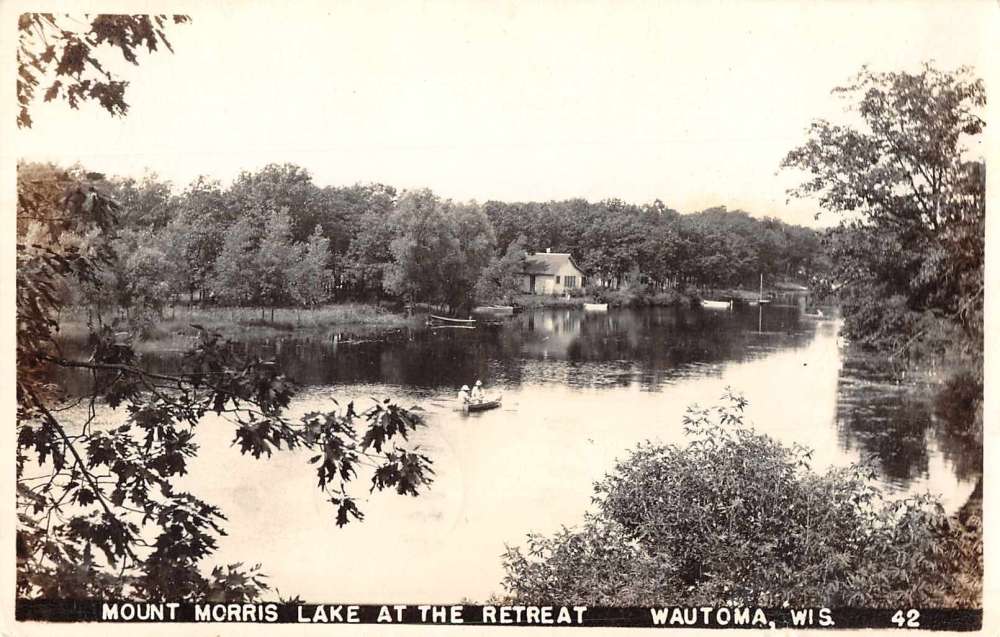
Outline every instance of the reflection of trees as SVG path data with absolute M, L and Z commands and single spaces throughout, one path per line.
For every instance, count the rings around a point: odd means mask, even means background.
M 970 480 L 982 475 L 983 469 L 983 448 L 981 443 L 966 435 L 956 423 L 935 418 L 935 429 L 936 439 L 943 456 L 953 468 L 958 478 L 964 480 Z
M 974 396 L 968 396 L 962 384 L 941 390 L 934 397 L 914 386 L 900 385 L 888 381 L 878 366 L 865 359 L 845 359 L 838 385 L 837 423 L 844 448 L 859 448 L 863 453 L 876 456 L 881 469 L 889 480 L 900 484 L 921 476 L 928 470 L 928 436 L 933 435 L 941 454 L 959 479 L 973 479 L 982 473 L 982 445 L 974 435 L 969 435 L 969 422 L 975 419 Z
M 887 380 L 878 367 L 862 359 L 846 359 L 842 370 L 837 393 L 837 423 L 844 448 L 859 448 L 863 453 L 878 456 L 879 466 L 889 480 L 899 483 L 907 482 L 926 473 L 928 466 L 928 436 L 932 434 L 942 454 L 959 479 L 972 479 L 982 472 L 982 447 L 973 436 L 964 435 L 968 430 L 968 418 L 975 416 L 962 408 L 964 401 L 939 394 L 936 400 L 912 386 L 901 386 Z
M 969 479 L 982 475 L 983 463 L 982 428 L 978 420 L 977 406 L 982 402 L 982 386 L 968 374 L 960 374 L 951 379 L 936 395 L 934 401 L 934 429 L 940 449 L 946 460 L 953 466 L 956 473 L 961 479 Z
M 304 385 L 387 384 L 431 388 L 454 388 L 479 378 L 488 383 L 556 382 L 582 387 L 640 386 L 648 391 L 693 374 L 721 373 L 722 362 L 747 360 L 778 347 L 799 347 L 812 339 L 812 330 L 799 330 L 796 311 L 765 310 L 764 334 L 757 333 L 757 308 L 718 313 L 673 308 L 591 314 L 568 309 L 519 316 L 500 327 L 476 329 L 400 330 L 388 333 L 338 333 L 322 337 L 263 339 L 233 345 L 239 355 L 276 359 L 294 380 Z M 967 433 L 972 398 L 960 382 L 933 407 L 929 398 L 885 380 L 878 367 L 861 358 L 845 360 L 838 387 L 837 425 L 842 445 L 876 457 L 886 479 L 899 485 L 925 473 L 929 466 L 927 436 L 933 434 L 944 457 L 960 478 L 973 478 L 982 471 L 982 443 Z M 170 374 L 180 369 L 180 353 L 162 351 L 145 354 L 150 370 Z M 92 383 L 84 372 L 65 372 L 58 381 L 70 395 L 84 395 Z M 85 344 L 64 343 L 64 351 L 72 355 L 87 351 Z
M 400 330 L 380 334 L 340 332 L 321 337 L 247 340 L 234 345 L 242 355 L 276 359 L 293 379 L 304 385 L 324 385 L 382 383 L 417 386 L 459 386 L 478 378 L 516 384 L 523 380 L 526 361 L 553 361 L 567 364 L 557 375 L 576 385 L 629 385 L 637 379 L 649 390 L 686 374 L 692 364 L 712 364 L 755 357 L 762 337 L 755 333 L 757 312 L 716 313 L 674 308 L 658 308 L 640 311 L 618 311 L 605 314 L 590 314 L 571 309 L 551 310 L 518 316 L 502 326 L 476 329 Z M 795 315 L 772 310 L 766 322 L 776 328 L 763 337 L 767 347 L 797 345 L 806 341 L 810 334 L 796 331 Z M 166 372 L 179 366 L 179 355 L 163 350 L 152 356 L 152 366 Z M 69 387 L 85 388 L 87 378 L 68 379 Z
M 894 392 L 882 386 L 846 385 L 840 383 L 838 389 L 837 421 L 841 442 L 845 449 L 858 448 L 864 456 L 875 456 L 880 470 L 888 481 L 898 484 L 906 483 L 925 474 L 928 468 L 926 435 L 931 424 L 926 405 L 911 399 L 901 392 Z

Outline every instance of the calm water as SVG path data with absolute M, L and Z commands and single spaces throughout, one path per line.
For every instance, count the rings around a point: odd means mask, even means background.
M 589 314 L 576 310 L 543 311 L 514 317 L 500 327 L 480 329 L 400 330 L 378 338 L 343 333 L 322 339 L 284 339 L 245 344 L 246 351 L 277 360 L 303 387 L 292 407 L 294 413 L 335 408 L 331 398 L 365 401 L 384 395 L 425 410 L 427 425 L 411 440 L 435 460 L 436 483 L 418 498 L 377 493 L 361 501 L 366 520 L 337 530 L 334 509 L 315 487 L 315 475 L 302 454 L 280 454 L 265 462 L 240 456 L 224 423 L 208 419 L 199 430 L 200 453 L 185 481 L 197 494 L 222 507 L 230 520 L 216 562 L 260 561 L 282 595 L 299 595 L 308 601 L 449 602 L 465 598 L 480 601 L 499 589 L 503 574 L 499 558 L 505 543 L 520 544 L 528 531 L 549 532 L 578 522 L 589 505 L 592 484 L 632 447 L 647 439 L 684 443 L 679 419 L 688 404 L 714 405 L 727 385 L 743 392 L 750 402 L 746 417 L 759 429 L 787 443 L 797 442 L 814 448 L 817 469 L 875 456 L 885 489 L 898 493 L 930 491 L 940 495 L 949 511 L 964 504 L 981 470 L 981 450 L 967 444 L 934 409 L 927 389 L 886 380 L 861 360 L 844 360 L 837 321 L 799 319 L 797 307 L 735 311 L 660 309 Z M 454 397 L 459 386 L 479 378 L 505 398 L 501 409 L 468 416 L 454 410 Z M 177 367 L 177 353 L 145 354 L 150 365 L 166 370 Z M 366 495 L 365 476 L 356 483 L 356 495 Z

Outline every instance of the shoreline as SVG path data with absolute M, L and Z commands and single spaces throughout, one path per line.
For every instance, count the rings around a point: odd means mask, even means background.
M 162 319 L 156 318 L 153 325 L 148 327 L 140 340 L 148 342 L 196 335 L 196 325 L 229 338 L 264 338 L 270 336 L 285 336 L 295 332 L 305 332 L 316 335 L 337 331 L 346 327 L 377 330 L 389 330 L 416 326 L 422 323 L 418 316 L 409 316 L 367 303 L 326 304 L 316 308 L 275 308 L 272 320 L 270 308 L 265 308 L 255 307 L 179 307 L 164 311 Z M 77 308 L 61 321 L 60 337 L 65 338 L 84 337 L 88 334 L 87 313 L 84 308 Z M 110 325 L 113 319 L 105 317 L 104 325 Z
M 575 296 L 564 296 L 541 294 L 521 294 L 513 298 L 513 302 L 527 310 L 550 308 L 582 308 L 584 304 L 599 303 L 606 303 L 613 308 L 667 307 L 685 305 L 690 304 L 695 297 L 675 290 L 669 290 L 652 293 L 646 290 L 638 289 L 607 290 L 598 295 L 590 294 Z

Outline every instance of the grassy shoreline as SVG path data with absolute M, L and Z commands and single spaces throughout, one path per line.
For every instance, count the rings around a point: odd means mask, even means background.
M 268 337 L 303 331 L 320 334 L 347 327 L 356 328 L 389 329 L 415 326 L 420 323 L 419 318 L 391 311 L 372 304 L 358 303 L 345 303 L 305 309 L 275 308 L 272 321 L 271 309 L 265 308 L 261 313 L 261 308 L 195 307 L 179 307 L 166 310 L 162 319 L 157 319 L 144 336 L 147 341 L 195 334 L 194 324 L 227 337 Z M 61 323 L 60 333 L 65 337 L 84 336 L 88 333 L 86 311 L 78 310 L 69 314 Z M 110 320 L 105 316 L 105 325 Z

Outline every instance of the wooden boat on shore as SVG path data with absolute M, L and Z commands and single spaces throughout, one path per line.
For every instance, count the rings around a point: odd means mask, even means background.
M 608 303 L 584 303 L 583 306 L 584 311 L 601 312 L 608 312 Z
M 477 321 L 474 319 L 461 319 L 441 316 L 433 314 L 429 315 L 429 322 L 438 322 L 446 324 L 467 325 L 474 325 Z
M 477 326 L 477 321 L 474 319 L 460 319 L 435 315 L 429 315 L 426 325 L 432 329 L 441 329 L 445 328 L 460 329 L 475 329 Z
M 731 310 L 733 305 L 733 301 L 725 301 L 707 300 L 703 299 L 701 302 L 701 307 L 709 309 L 727 309 Z
M 502 394 L 491 400 L 478 403 L 469 403 L 464 405 L 463 409 L 468 412 L 476 412 L 485 411 L 500 407 L 502 403 Z
M 483 314 L 495 316 L 510 316 L 514 314 L 514 306 L 509 306 L 490 305 L 486 306 L 479 306 L 473 309 L 473 314 Z
M 817 309 L 813 312 L 803 312 L 801 317 L 808 318 L 824 318 L 825 316 L 821 310 Z

